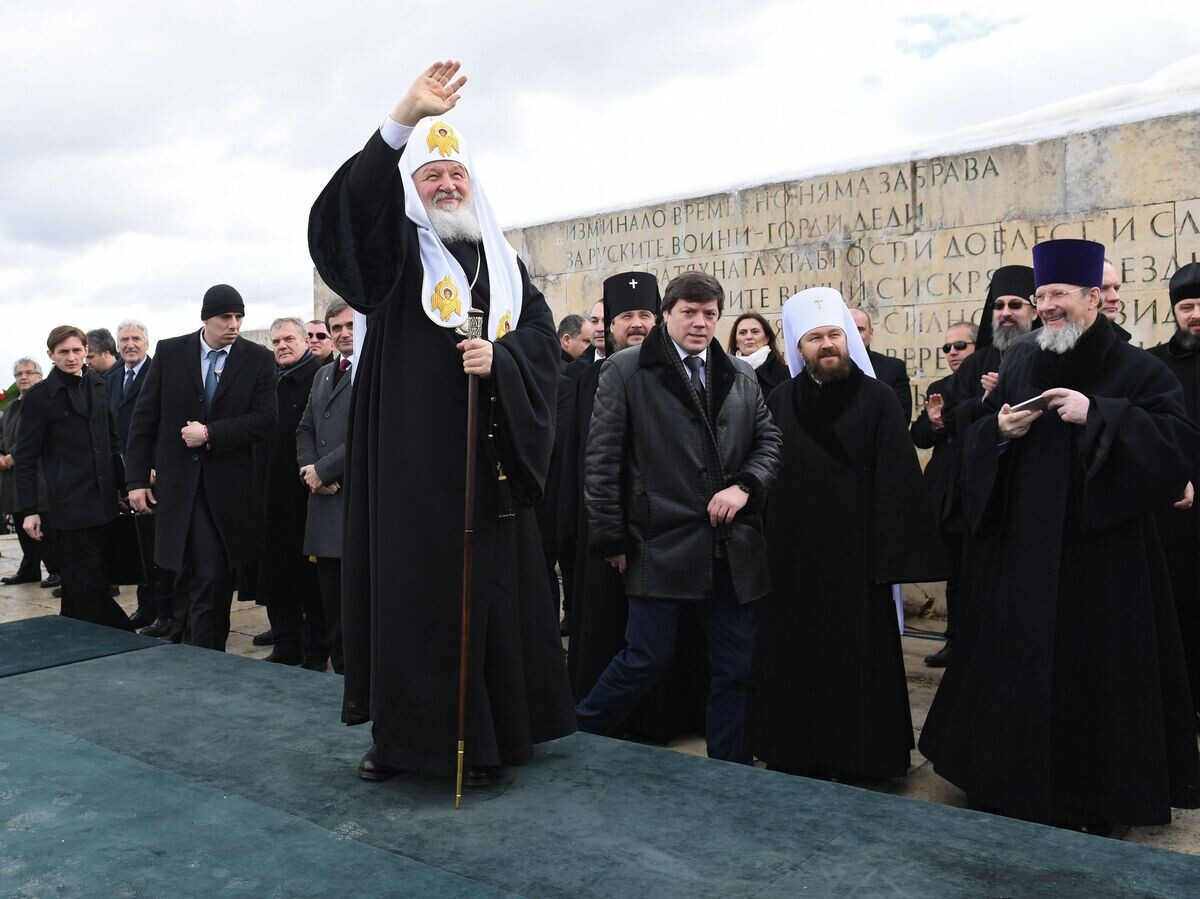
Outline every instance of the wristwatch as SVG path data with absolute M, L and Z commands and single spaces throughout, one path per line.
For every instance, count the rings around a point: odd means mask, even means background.
M 752 489 L 745 483 L 740 481 L 735 484 L 738 488 L 748 495 L 752 495 Z

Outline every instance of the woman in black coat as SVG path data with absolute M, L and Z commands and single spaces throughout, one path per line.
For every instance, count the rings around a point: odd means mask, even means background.
M 763 316 L 756 312 L 745 312 L 735 320 L 728 339 L 727 350 L 730 354 L 742 357 L 754 367 L 764 401 L 778 384 L 790 379 L 790 373 L 779 352 L 775 330 Z

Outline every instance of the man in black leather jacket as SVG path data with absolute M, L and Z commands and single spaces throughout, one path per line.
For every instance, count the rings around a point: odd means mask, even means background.
M 750 696 L 756 601 L 770 590 L 760 507 L 780 465 L 781 438 L 767 411 L 754 372 L 748 364 L 728 356 L 714 337 L 725 293 L 719 282 L 701 272 L 687 272 L 670 281 L 663 296 L 663 322 L 638 345 L 617 353 L 602 370 L 585 456 L 584 493 L 590 530 L 589 548 L 623 574 L 629 605 L 626 648 L 617 655 L 576 710 L 581 730 L 619 736 L 621 723 L 640 695 L 653 684 L 671 660 L 682 603 L 697 602 L 708 641 L 712 678 L 705 720 L 709 756 L 749 764 L 752 750 L 745 723 Z

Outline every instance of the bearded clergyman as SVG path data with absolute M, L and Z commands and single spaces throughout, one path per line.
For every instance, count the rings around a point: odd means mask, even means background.
M 1118 339 L 1108 318 L 1099 313 L 1105 247 L 1089 240 L 1052 240 L 1033 247 L 1035 302 L 1043 326 L 1030 350 L 1007 360 L 987 401 L 989 413 L 970 428 L 963 451 L 963 498 L 967 521 L 977 543 L 976 584 L 956 648 L 922 733 L 920 746 L 939 774 L 961 788 L 976 806 L 1021 818 L 1099 833 L 1109 833 L 1113 824 L 1168 824 L 1171 808 L 1200 806 L 1200 769 L 1187 675 L 1165 562 L 1154 525 L 1154 515 L 1185 495 L 1200 432 L 1188 418 L 1180 383 L 1157 358 Z
M 774 769 L 838 780 L 905 776 L 908 770 L 913 733 L 892 584 L 945 578 L 945 559 L 907 423 L 890 387 L 877 380 L 853 318 L 838 291 L 819 286 L 797 294 L 784 305 L 784 339 L 791 379 L 775 388 L 767 404 L 783 437 L 783 471 L 769 493 L 766 529 L 773 591 L 761 604 L 756 653 L 756 755 Z
M 499 766 L 529 762 L 533 745 L 575 730 L 570 692 L 533 509 L 544 487 L 553 444 L 559 349 L 550 309 L 497 224 L 462 133 L 446 118 L 465 83 L 457 62 L 438 62 L 422 73 L 358 154 L 342 166 L 316 201 L 309 221 L 310 252 L 324 281 L 366 318 L 366 333 L 355 374 L 347 449 L 343 600 L 345 689 L 342 718 L 348 725 L 372 721 L 373 745 L 360 764 L 360 777 L 379 781 L 402 771 L 449 775 L 455 771 L 466 440 L 475 441 L 477 460 L 474 553 L 466 743 L 467 784 L 485 784 L 497 778 Z M 466 433 L 468 375 L 479 377 L 480 430 Z M 465 339 L 460 332 L 471 306 L 485 312 L 484 338 Z

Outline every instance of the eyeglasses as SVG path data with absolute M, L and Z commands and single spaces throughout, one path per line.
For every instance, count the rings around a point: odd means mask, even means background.
M 1044 303 L 1060 301 L 1068 295 L 1075 292 L 1091 290 L 1093 288 L 1087 287 L 1077 287 L 1069 289 L 1049 291 L 1043 294 L 1034 294 L 1028 300 L 1036 306 Z
M 993 307 L 995 311 L 1002 311 L 1006 308 L 1012 311 L 1019 311 L 1026 303 L 1035 304 L 1032 296 L 1029 300 L 1015 299 L 1006 301 L 1000 300 L 994 302 Z
M 309 339 L 325 340 L 330 338 L 326 332 L 306 332 Z
M 974 341 L 964 340 L 958 340 L 942 345 L 941 349 L 943 353 L 948 354 L 950 353 L 952 349 L 960 352 L 964 350 L 975 343 Z

